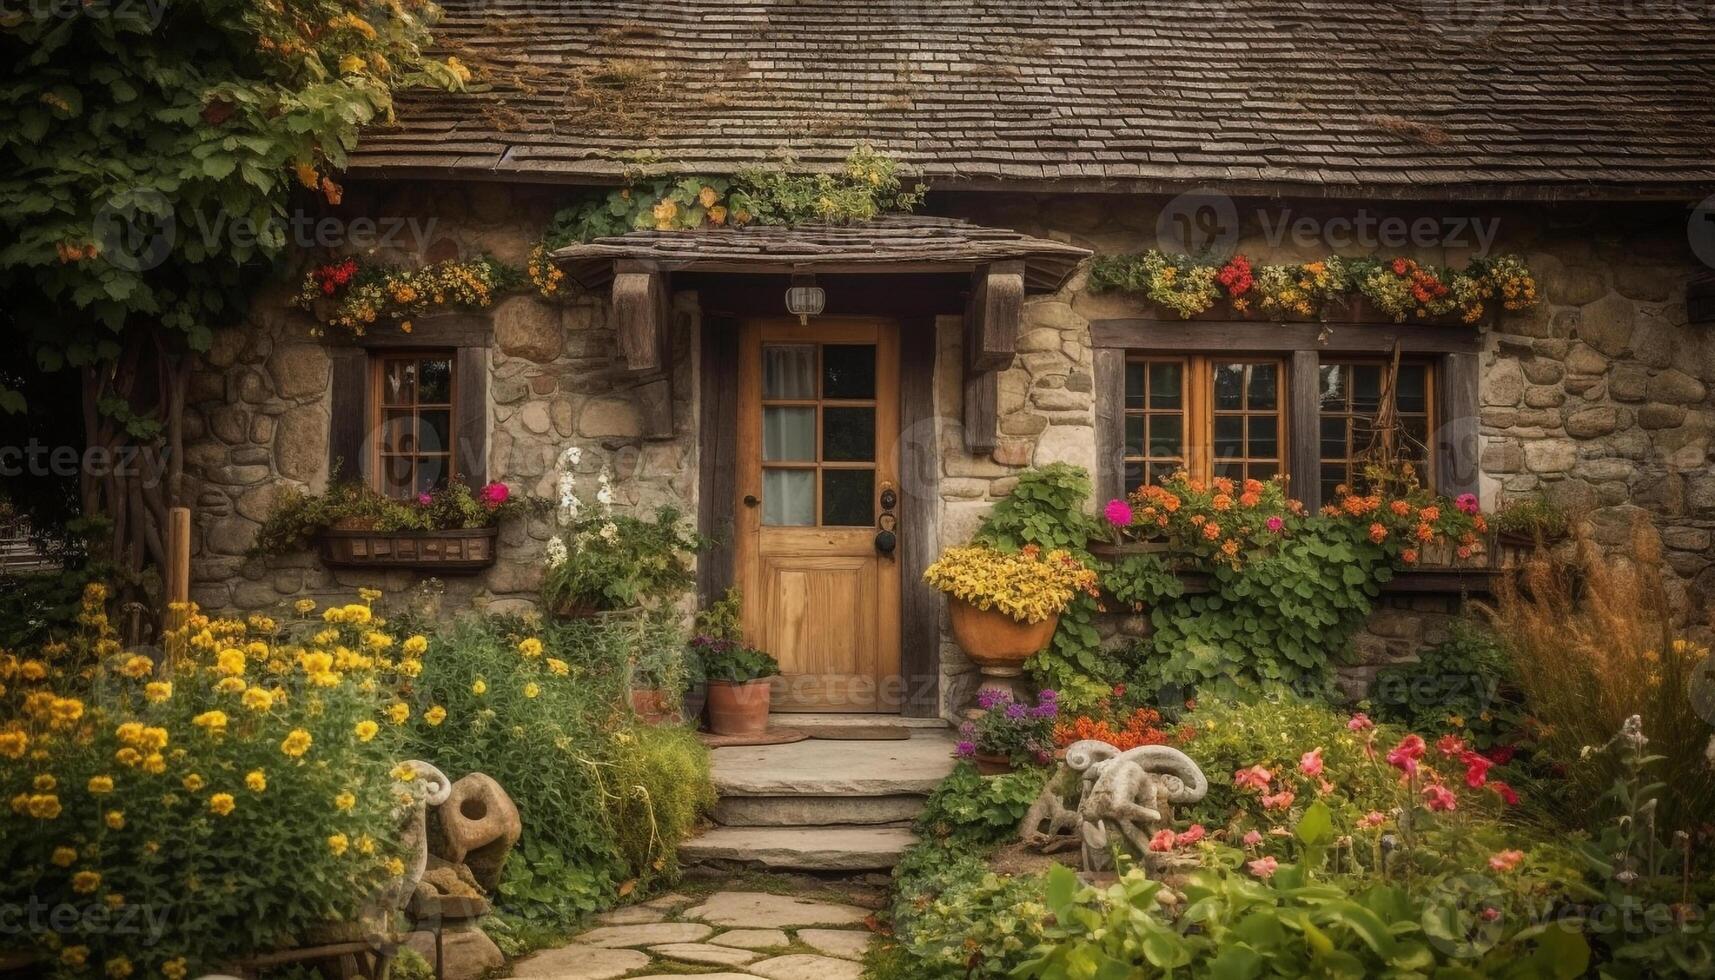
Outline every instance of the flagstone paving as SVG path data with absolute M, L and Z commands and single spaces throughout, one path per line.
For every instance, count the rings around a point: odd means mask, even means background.
M 653 980 L 683 977 L 683 964 L 724 967 L 733 972 L 696 974 L 700 980 L 858 980 L 862 973 L 861 961 L 874 936 L 863 926 L 870 912 L 855 906 L 772 893 L 728 891 L 711 894 L 699 904 L 681 895 L 668 896 L 599 916 L 600 925 L 573 938 L 569 945 L 536 954 L 515 964 L 510 976 L 538 980 Z

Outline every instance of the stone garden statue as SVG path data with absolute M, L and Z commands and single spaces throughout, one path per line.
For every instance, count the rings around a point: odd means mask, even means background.
M 1112 848 L 1117 845 L 1143 862 L 1149 841 L 1156 831 L 1171 825 L 1172 805 L 1199 802 L 1207 793 L 1207 780 L 1197 764 L 1177 749 L 1161 745 L 1144 746 L 1123 751 L 1103 741 L 1083 740 L 1066 749 L 1065 768 L 1052 779 L 1021 822 L 1020 837 L 1027 844 L 1046 854 L 1079 845 L 1085 871 L 1108 870 L 1112 865 Z

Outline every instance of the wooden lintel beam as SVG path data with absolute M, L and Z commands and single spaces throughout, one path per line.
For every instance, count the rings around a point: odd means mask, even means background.
M 992 262 L 974 272 L 970 299 L 967 305 L 965 328 L 967 368 L 978 371 L 1004 370 L 1013 362 L 1025 291 L 1024 263 L 1020 261 Z

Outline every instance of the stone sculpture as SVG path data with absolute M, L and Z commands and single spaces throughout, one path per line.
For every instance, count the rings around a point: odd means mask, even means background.
M 1087 739 L 1067 747 L 1065 769 L 1052 779 L 1021 822 L 1020 835 L 1026 844 L 1047 853 L 1079 845 L 1085 871 L 1109 870 L 1115 845 L 1147 864 L 1149 838 L 1172 822 L 1172 805 L 1199 802 L 1207 792 L 1208 782 L 1197 764 L 1177 749 L 1161 745 L 1143 746 L 1123 751 L 1108 743 Z
M 498 886 L 505 859 L 522 834 L 522 822 L 516 806 L 501 786 L 493 778 L 481 773 L 470 773 L 453 783 L 450 794 L 437 811 L 442 840 L 436 850 L 437 856 L 455 864 L 464 864 L 485 891 L 492 894 Z

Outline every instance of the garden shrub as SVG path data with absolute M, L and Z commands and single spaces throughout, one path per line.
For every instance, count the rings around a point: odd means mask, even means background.
M 1451 731 L 1467 738 L 1480 748 L 1487 749 L 1517 741 L 1523 719 L 1517 696 L 1510 657 L 1494 635 L 1471 622 L 1456 622 L 1447 640 L 1423 650 L 1415 661 L 1381 668 L 1363 703 L 1377 720 L 1427 734 Z
M 166 635 L 163 662 L 121 648 L 103 610 L 107 590 L 95 584 L 85 590 L 78 632 L 33 649 L 0 656 L 0 791 L 12 804 L 0 813 L 0 906 L 78 911 L 69 921 L 56 912 L 18 940 L 47 956 L 53 975 L 192 976 L 212 972 L 236 956 L 296 943 L 319 926 L 352 918 L 404 868 L 395 850 L 397 794 L 407 793 L 400 736 L 381 693 L 397 679 L 391 643 L 365 603 L 331 608 L 325 616 L 283 624 L 255 615 L 244 621 L 207 618 L 191 609 L 183 628 Z

